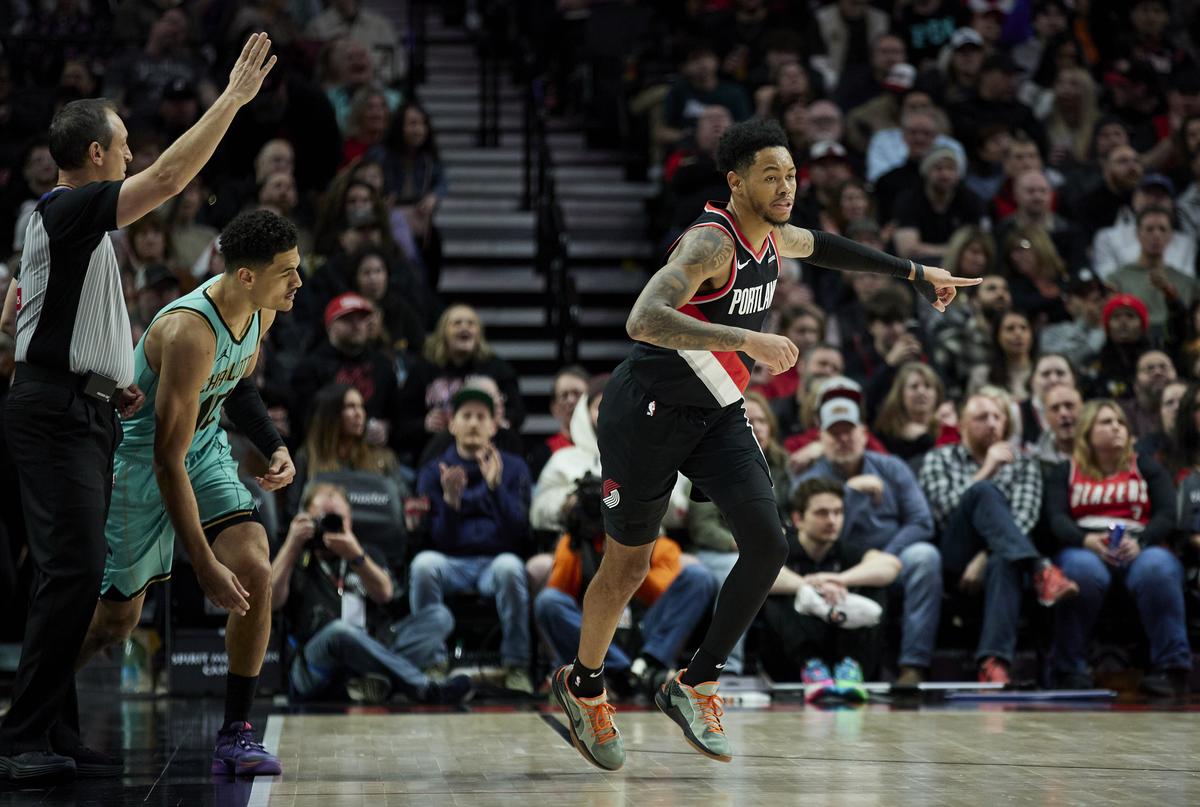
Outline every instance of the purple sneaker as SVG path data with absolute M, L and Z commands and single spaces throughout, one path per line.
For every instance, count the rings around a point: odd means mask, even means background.
M 251 724 L 247 722 L 233 722 L 219 732 L 212 763 L 212 773 L 241 776 L 278 775 L 282 773 L 281 763 L 277 757 L 270 753 L 255 738 Z

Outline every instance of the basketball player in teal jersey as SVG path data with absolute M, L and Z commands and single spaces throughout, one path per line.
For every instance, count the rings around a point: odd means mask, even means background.
M 160 310 L 135 349 L 135 382 L 146 394 L 145 406 L 124 422 L 124 437 L 115 457 L 113 496 L 105 531 L 109 549 L 98 605 L 77 665 L 104 646 L 124 640 L 138 623 L 148 585 L 170 577 L 175 536 L 180 538 L 207 599 L 229 612 L 226 639 L 229 663 L 225 717 L 214 754 L 213 772 L 246 775 L 281 773 L 279 760 L 257 743 L 247 720 L 269 636 L 271 615 L 269 543 L 250 493 L 240 481 L 220 419 L 223 408 L 270 462 L 267 474 L 257 480 L 268 492 L 290 484 L 295 469 L 287 450 L 271 422 L 252 380 L 260 344 L 278 311 L 289 311 L 301 284 L 296 230 L 290 222 L 267 210 L 239 214 L 219 236 L 227 271 Z

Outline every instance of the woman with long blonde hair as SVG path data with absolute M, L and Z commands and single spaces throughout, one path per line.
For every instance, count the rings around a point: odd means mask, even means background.
M 1047 137 L 1050 145 L 1049 164 L 1057 166 L 1070 162 L 1088 164 L 1094 128 L 1099 117 L 1096 83 L 1087 70 L 1081 67 L 1067 67 L 1060 71 L 1054 82 L 1052 108 L 1046 121 Z
M 518 432 L 526 414 L 515 371 L 507 362 L 495 354 L 487 340 L 483 324 L 474 308 L 461 303 L 449 306 L 441 315 L 424 345 L 424 356 L 411 367 L 409 376 L 401 394 L 399 427 L 401 444 L 406 455 L 410 450 L 416 458 L 431 437 L 447 430 L 451 412 L 451 400 L 469 375 L 487 376 L 495 381 L 503 398 L 505 417 L 497 426 Z
M 1144 692 L 1159 696 L 1184 695 L 1192 658 L 1186 629 L 1183 567 L 1169 547 L 1175 532 L 1175 492 L 1169 475 L 1153 458 L 1136 456 L 1129 424 L 1121 407 L 1114 400 L 1102 399 L 1086 403 L 1077 422 L 1072 460 L 1055 468 L 1045 480 L 1044 511 L 1051 534 L 1060 547 L 1057 562 L 1064 573 L 1079 585 L 1079 597 L 1057 604 L 1051 662 L 1054 685 L 1071 688 L 1092 686 L 1087 661 L 1090 637 L 1105 596 L 1114 579 L 1119 580 L 1133 598 L 1150 645 L 1150 667 L 1141 685 Z M 1124 532 L 1114 537 L 1114 527 Z
M 945 401 L 945 389 L 940 377 L 929 365 L 919 362 L 910 362 L 901 366 L 875 420 L 874 430 L 889 452 L 907 461 L 922 456 L 955 430 L 943 423 L 940 412 Z

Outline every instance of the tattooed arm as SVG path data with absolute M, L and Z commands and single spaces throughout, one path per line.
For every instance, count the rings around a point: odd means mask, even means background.
M 706 281 L 720 283 L 728 277 L 734 257 L 734 243 L 728 235 L 711 227 L 698 227 L 686 233 L 666 265 L 652 276 L 634 304 L 627 321 L 627 333 L 635 340 L 665 348 L 685 350 L 740 351 L 766 365 L 773 374 L 781 373 L 794 366 L 799 351 L 792 341 L 786 337 L 701 321 L 678 310 L 692 298 Z
M 627 320 L 627 332 L 633 339 L 666 348 L 708 350 L 737 350 L 743 347 L 748 331 L 742 328 L 706 323 L 677 310 L 694 297 L 702 285 L 710 279 L 727 278 L 734 253 L 734 241 L 725 233 L 713 227 L 698 227 L 686 233 L 666 265 L 652 276 L 636 301 Z

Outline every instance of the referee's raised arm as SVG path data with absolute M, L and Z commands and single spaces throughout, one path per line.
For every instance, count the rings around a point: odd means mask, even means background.
M 117 225 L 124 227 L 140 218 L 183 190 L 209 160 L 228 129 L 237 111 L 256 96 L 266 75 L 276 63 L 276 56 L 268 56 L 271 43 L 266 34 L 254 34 L 249 38 L 231 72 L 228 86 L 198 121 L 182 135 L 148 168 L 125 181 L 120 191 L 117 209 Z

